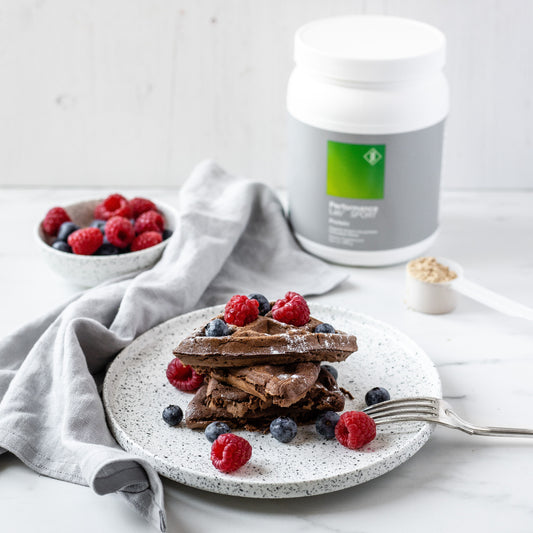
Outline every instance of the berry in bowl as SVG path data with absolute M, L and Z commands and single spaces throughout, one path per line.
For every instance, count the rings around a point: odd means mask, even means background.
M 65 206 L 57 206 L 50 209 L 37 228 L 37 241 L 47 263 L 56 273 L 72 283 L 87 287 L 127 274 L 140 272 L 151 267 L 157 262 L 176 226 L 177 215 L 175 209 L 159 202 L 157 204 L 146 198 L 136 197 L 129 200 L 121 194 L 112 194 L 104 199 L 83 201 Z

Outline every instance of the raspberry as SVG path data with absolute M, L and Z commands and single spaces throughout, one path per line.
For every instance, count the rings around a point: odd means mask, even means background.
M 128 219 L 121 216 L 114 216 L 107 220 L 105 227 L 105 234 L 109 243 L 119 248 L 126 248 L 133 240 L 135 236 L 135 233 L 132 225 Z
M 163 241 L 161 233 L 154 231 L 146 231 L 135 237 L 131 244 L 131 252 L 137 251 L 151 247 Z
M 245 439 L 232 433 L 226 433 L 219 436 L 213 443 L 211 450 L 211 460 L 213 465 L 219 470 L 225 473 L 229 473 L 238 469 L 248 462 L 252 454 L 252 448 L 249 442 Z
M 137 197 L 130 200 L 129 203 L 132 210 L 132 216 L 136 219 L 143 213 L 150 210 L 157 210 L 156 206 L 151 200 L 141 197 Z
M 310 312 L 306 301 L 302 296 L 294 292 L 287 292 L 284 298 L 276 301 L 272 308 L 272 317 L 278 321 L 296 326 L 302 326 L 308 322 L 310 317 Z
M 132 210 L 126 198 L 119 194 L 111 194 L 100 204 L 95 207 L 94 214 L 94 219 L 107 220 L 114 216 L 121 216 L 129 219 L 132 215 Z
M 45 233 L 52 236 L 56 236 L 61 225 L 65 222 L 71 221 L 70 217 L 63 207 L 52 207 L 48 212 L 42 222 L 42 227 Z
M 67 241 L 69 246 L 71 247 L 74 254 L 85 255 L 91 255 L 96 252 L 103 242 L 103 236 L 98 228 L 90 227 L 79 229 L 70 234 Z
M 259 302 L 255 299 L 250 299 L 246 296 L 242 295 L 234 295 L 228 302 L 225 307 L 224 318 L 227 324 L 232 324 L 238 326 L 243 326 L 257 319 L 259 315 Z
M 357 449 L 372 441 L 376 435 L 376 425 L 373 419 L 365 413 L 358 411 L 350 411 L 342 414 L 335 428 L 335 435 L 338 441 L 343 445 L 351 449 Z
M 94 215 L 95 219 L 101 220 L 105 220 L 107 219 L 103 217 L 105 217 L 109 218 L 108 213 L 105 208 L 103 204 L 104 203 L 101 203 L 96 206 L 94 210 Z
M 190 365 L 183 365 L 181 361 L 177 358 L 174 358 L 169 364 L 166 371 L 167 378 L 172 385 L 182 391 L 193 391 L 199 388 L 199 387 L 203 382 L 203 376 L 196 373 Z
M 164 229 L 164 220 L 161 214 L 154 210 L 150 210 L 143 213 L 139 216 L 135 222 L 135 232 L 138 234 L 148 231 L 157 231 L 160 233 L 162 233 Z

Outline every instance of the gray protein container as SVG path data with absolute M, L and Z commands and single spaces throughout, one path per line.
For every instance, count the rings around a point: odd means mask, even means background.
M 287 104 L 289 115 L 289 160 L 288 164 L 289 216 L 296 238 L 306 250 L 329 261 L 355 266 L 380 266 L 402 262 L 420 255 L 434 242 L 438 228 L 439 198 L 444 121 L 450 108 L 448 86 L 442 71 L 445 61 L 445 37 L 439 30 L 424 23 L 402 18 L 366 15 L 331 18 L 311 22 L 298 30 L 295 37 L 295 66 L 288 85 Z

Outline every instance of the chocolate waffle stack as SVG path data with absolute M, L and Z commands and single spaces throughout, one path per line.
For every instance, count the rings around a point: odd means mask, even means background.
M 190 365 L 205 378 L 204 383 L 198 390 L 186 409 L 185 417 L 186 425 L 191 428 L 204 428 L 213 421 L 225 422 L 232 428 L 261 429 L 267 428 L 272 420 L 280 416 L 289 416 L 297 422 L 313 421 L 323 411 L 342 411 L 344 407 L 344 397 L 334 378 L 320 363 L 341 361 L 357 350 L 356 337 L 339 331 L 332 333 L 317 333 L 314 328 L 323 322 L 311 317 L 305 325 L 299 327 L 274 320 L 268 312 L 245 326 L 229 326 L 229 334 L 216 337 L 206 336 L 206 325 L 199 328 L 181 342 L 173 352 L 183 364 Z M 224 319 L 223 314 L 212 319 Z

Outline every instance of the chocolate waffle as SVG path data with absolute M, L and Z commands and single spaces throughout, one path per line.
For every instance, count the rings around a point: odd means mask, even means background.
M 204 428 L 213 421 L 226 422 L 231 428 L 243 428 L 251 430 L 267 429 L 271 421 L 280 416 L 289 416 L 297 422 L 308 422 L 314 420 L 322 411 L 341 411 L 344 407 L 344 396 L 338 388 L 332 375 L 325 369 L 321 367 L 318 379 L 314 385 L 302 399 L 288 407 L 275 406 L 270 399 L 264 400 L 228 385 L 221 383 L 211 377 L 206 384 L 202 385 L 188 405 L 185 415 L 185 421 L 188 428 Z
M 319 375 L 320 369 L 319 363 L 308 362 L 304 363 L 295 363 L 284 365 L 257 365 L 249 367 L 223 368 L 210 369 L 208 375 L 217 381 L 235 388 L 257 397 L 264 402 L 268 402 L 281 407 L 287 407 L 301 400 L 315 384 Z
M 312 317 L 305 325 L 298 327 L 275 320 L 269 314 L 260 316 L 254 321 L 242 327 L 230 326 L 231 334 L 219 337 L 210 337 L 205 335 L 205 324 L 181 341 L 173 352 L 184 364 L 190 365 L 202 373 L 202 368 L 239 367 L 268 364 L 275 365 L 298 362 L 342 361 L 357 350 L 356 336 L 339 331 L 332 333 L 314 333 L 315 327 L 322 322 Z M 222 314 L 214 318 L 224 318 Z

